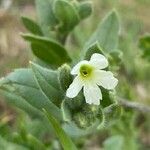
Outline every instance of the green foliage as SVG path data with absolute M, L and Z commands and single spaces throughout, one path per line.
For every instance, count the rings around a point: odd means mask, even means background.
M 44 67 L 38 65 L 34 63 L 31 63 L 31 66 L 36 80 L 40 88 L 43 92 L 49 99 L 51 101 L 56 105 L 58 105 L 62 102 L 63 96 L 59 86 L 58 78 L 58 74 L 57 71 L 54 71 L 49 69 L 43 68 Z
M 21 69 L 17 70 L 14 70 L 16 71 L 10 74 L 5 78 L 2 78 L 0 81 L 0 90 L 2 94 L 6 97 L 7 97 L 7 101 L 12 104 L 17 106 L 18 107 L 22 109 L 30 114 L 35 115 L 35 116 L 40 115 L 40 112 L 34 107 L 26 101 L 26 99 L 19 94 L 15 93 L 16 91 L 17 93 L 16 85 L 32 87 L 32 86 L 36 88 L 37 87 L 35 83 L 32 75 L 31 70 L 27 69 Z
M 18 107 L 18 105 L 24 108 L 25 111 L 26 107 L 28 112 L 32 107 L 30 106 L 31 105 L 37 109 L 41 111 L 42 109 L 43 108 L 55 115 L 57 118 L 61 118 L 60 113 L 60 111 L 57 106 L 52 103 L 40 90 L 38 87 L 38 86 L 34 79 L 32 71 L 29 69 L 20 69 L 16 70 L 12 73 L 2 80 L 1 79 L 0 88 L 3 92 L 4 90 L 4 95 L 13 101 L 15 101 L 17 105 Z M 22 106 L 22 104 L 25 104 L 25 106 Z M 14 99 L 17 98 L 17 100 Z M 27 103 L 31 104 L 29 105 Z M 33 109 L 34 111 L 36 110 L 34 109 Z M 25 100 L 26 102 L 23 101 Z M 11 97 L 12 95 L 12 99 Z
M 65 64 L 63 65 L 59 68 L 59 72 L 58 77 L 60 84 L 61 87 L 64 92 L 68 89 L 69 85 L 72 83 L 73 79 L 73 78 L 70 73 L 71 69 L 69 65 Z
M 93 134 L 98 132 L 97 127 L 98 129 L 98 125 L 100 125 L 100 123 L 98 119 L 93 125 L 83 129 L 78 127 L 74 122 L 66 123 L 63 125 L 63 128 L 69 136 L 76 138 L 79 138 L 84 136 L 85 138 L 85 136 Z M 101 129 L 103 129 L 103 123 L 101 126 Z
M 74 112 L 73 119 L 76 123 L 79 128 L 86 129 L 89 127 L 91 127 L 98 119 L 99 121 L 99 128 L 102 125 L 104 120 L 103 120 L 104 118 L 103 113 L 103 109 L 101 107 L 93 105 L 91 105 L 86 104 L 86 105 L 81 107 L 84 107 L 79 111 L 75 113 Z
M 44 112 L 53 128 L 54 128 L 55 132 L 59 139 L 61 143 L 63 148 L 65 149 L 63 150 L 77 150 L 76 146 L 74 144 L 70 138 L 61 127 L 61 126 L 55 118 L 49 113 L 45 111 Z
M 44 144 L 35 137 L 30 134 L 27 135 L 28 144 L 31 145 L 32 149 L 36 149 L 43 150 L 45 149 L 46 150 L 46 148 Z
M 136 133 L 137 135 L 136 129 L 137 131 L 135 124 L 136 120 L 136 116 L 135 112 L 128 111 L 124 110 L 121 117 L 119 121 L 111 127 L 111 133 L 113 137 L 120 136 L 122 137 L 122 142 L 119 143 L 123 143 L 119 146 L 121 146 L 123 150 L 129 149 L 130 150 L 137 150 L 139 147 L 139 143 L 136 143 L 137 137 Z
M 72 118 L 71 111 L 68 105 L 67 105 L 65 100 L 64 99 L 61 105 L 61 108 L 63 119 L 65 122 L 71 122 Z
M 27 30 L 28 30 L 32 33 L 36 35 L 38 35 L 42 36 L 43 34 L 41 30 L 41 29 L 37 23 L 27 17 L 23 16 L 21 18 L 23 23 Z
M 63 46 L 56 41 L 64 42 L 59 39 L 56 40 L 52 37 L 43 37 L 39 35 L 25 34 L 21 34 L 23 38 L 31 43 L 31 47 L 33 54 L 44 62 L 51 67 L 54 68 L 61 66 L 58 70 L 53 70 L 45 68 L 35 63 L 31 63 L 32 72 L 30 69 L 30 73 L 27 77 L 32 77 L 32 79 L 26 79 L 24 82 L 24 77 L 22 74 L 22 80 L 18 81 L 17 90 L 13 89 L 17 96 L 19 90 L 19 95 L 23 98 L 33 107 L 40 110 L 43 108 L 48 112 L 52 114 L 60 120 L 62 119 L 61 114 L 65 122 L 66 120 L 71 125 L 72 120 L 77 126 L 77 128 L 90 128 L 84 133 L 89 133 L 94 130 L 89 130 L 93 126 L 97 127 L 97 126 L 101 127 L 100 123 L 104 124 L 104 114 L 102 108 L 92 109 L 95 107 L 84 106 L 85 101 L 83 95 L 81 93 L 75 98 L 73 100 L 65 98 L 65 93 L 72 81 L 72 77 L 70 74 L 70 67 L 62 64 L 66 63 L 70 63 L 71 60 L 67 52 Z M 50 1 L 43 1 L 37 0 L 36 3 L 40 16 L 44 25 L 43 27 L 49 26 L 55 26 L 58 20 L 59 23 L 57 27 L 60 33 L 64 34 L 64 30 L 67 34 L 78 24 L 80 19 L 86 18 L 91 12 L 91 3 L 87 2 L 83 2 L 74 4 L 64 0 L 58 0 L 53 3 Z M 118 22 L 117 17 L 115 12 L 113 11 L 103 20 L 100 26 L 95 33 L 98 35 L 93 35 L 89 40 L 88 44 L 84 58 L 88 60 L 93 53 L 100 53 L 104 55 L 103 49 L 106 50 L 106 44 L 111 49 L 115 49 L 117 45 Z M 107 107 L 114 102 L 107 91 L 102 88 L 103 100 L 101 104 L 103 107 Z M 31 26 L 31 21 L 26 18 L 22 18 L 27 28 Z M 55 12 L 48 15 L 46 15 L 42 18 L 47 8 L 51 9 L 48 11 Z M 25 86 L 25 88 L 20 88 L 21 84 L 26 84 L 30 82 L 30 86 Z M 44 22 L 44 18 L 46 21 L 52 17 L 53 19 L 49 22 Z M 107 35 L 110 29 L 111 31 L 111 37 Z M 18 71 L 13 77 L 17 76 L 16 80 L 18 80 Z M 33 84 L 36 88 L 32 90 L 33 86 Z M 41 10 L 46 6 L 45 10 Z M 109 24 L 113 24 L 111 28 Z M 32 31 L 32 33 L 36 34 L 37 33 Z M 57 17 L 57 21 L 55 20 Z M 102 48 L 100 47 L 102 44 Z M 85 10 L 85 12 L 82 11 Z M 99 124 L 96 123 L 99 122 Z
M 72 99 L 65 99 L 62 104 L 61 107 L 63 118 L 63 120 L 69 124 L 71 124 L 73 122 L 76 126 L 76 128 L 84 130 L 82 131 L 83 133 L 81 134 L 89 134 L 95 131 L 91 128 L 94 126 L 95 126 L 95 129 L 100 129 L 104 127 L 105 118 L 103 109 L 99 106 L 84 104 L 84 102 L 83 101 L 79 99 L 79 95 L 78 97 L 71 100 Z M 76 133 L 78 136 L 80 136 L 79 132 L 78 134 Z M 71 128 L 72 124 L 71 126 L 68 128 Z
M 56 0 L 54 4 L 54 10 L 53 8 L 55 16 L 59 21 L 58 29 L 59 29 L 61 33 L 62 31 L 61 35 L 63 33 L 67 33 L 75 27 L 79 22 L 79 17 L 77 12 L 74 6 L 70 3 L 65 0 Z
M 113 11 L 109 13 L 102 21 L 96 30 L 91 37 L 86 43 L 85 45 L 85 49 L 86 49 L 91 45 L 95 43 L 97 40 L 99 44 L 105 52 L 110 52 L 116 49 L 118 44 L 119 25 L 118 17 L 116 13 L 116 11 Z
M 92 5 L 91 1 L 84 1 L 78 4 L 78 9 L 79 15 L 81 19 L 84 19 L 91 15 L 92 11 Z
M 117 104 L 115 104 L 115 103 L 110 105 L 104 109 L 105 123 L 105 127 L 107 127 L 111 126 L 116 123 L 116 121 L 120 119 L 122 112 L 122 111 L 121 107 Z
M 118 135 L 119 136 L 113 136 L 107 139 L 104 143 L 104 150 L 123 150 L 123 144 L 124 140 L 123 137 Z
M 29 34 L 22 34 L 22 37 L 26 40 L 31 42 L 31 47 L 32 51 L 35 55 L 36 56 L 40 59 L 44 61 L 45 63 L 55 66 L 59 66 L 64 63 L 68 62 L 72 61 L 71 60 L 66 51 L 64 47 L 55 41 L 47 38 L 39 37 L 41 36 L 36 36 Z
M 143 58 L 148 59 L 146 60 L 150 61 L 150 35 L 146 35 L 142 37 L 141 37 L 139 41 L 139 46 L 142 51 L 142 54 Z
M 40 111 L 36 108 L 34 107 L 30 104 L 22 97 L 21 96 L 16 94 L 12 91 L 11 92 L 10 87 L 0 86 L 0 91 L 1 95 L 3 95 L 6 99 L 6 100 L 9 104 L 14 105 L 19 108 L 26 112 L 32 116 L 34 117 L 38 117 L 42 115 Z
M 107 89 L 101 88 L 102 93 L 103 97 L 103 100 L 101 102 L 101 106 L 105 108 L 106 107 L 112 104 L 113 102 L 114 104 L 114 99 L 111 94 L 111 92 L 106 90 Z
M 91 60 L 90 59 L 92 55 L 92 54 L 97 53 L 103 54 L 104 56 L 104 53 L 102 49 L 99 45 L 97 41 L 96 43 L 95 43 L 88 48 L 87 50 L 84 58 L 87 60 Z
M 3 150 L 11 150 L 9 149 L 14 150 L 18 150 L 16 149 L 21 150 L 29 150 L 23 146 L 9 142 L 4 139 L 1 137 L 0 138 L 0 149 Z
M 112 68 L 112 70 L 116 70 L 120 69 L 120 66 L 118 65 L 121 65 L 123 61 L 122 58 L 123 60 L 123 54 L 121 50 L 115 50 L 111 52 L 110 52 L 108 56 L 109 62 L 109 63 L 113 65 L 108 68 Z
M 88 32 L 92 26 L 86 28 L 84 27 L 95 23 L 91 21 L 79 24 L 92 13 L 92 3 L 88 1 L 56 0 L 35 0 L 37 15 L 37 23 L 26 17 L 22 17 L 22 21 L 26 28 L 31 34 L 22 34 L 22 37 L 31 44 L 31 49 L 37 60 L 30 62 L 30 69 L 17 69 L 13 72 L 9 74 L 4 78 L 0 79 L 0 92 L 6 97 L 8 102 L 28 113 L 32 119 L 24 119 L 22 115 L 18 120 L 19 123 L 15 132 L 5 134 L 9 131 L 9 126 L 5 127 L 6 121 L 0 115 L 0 130 L 1 134 L 0 141 L 0 149 L 21 149 L 19 150 L 34 149 L 44 150 L 53 149 L 61 149 L 60 145 L 54 146 L 55 142 L 52 129 L 53 128 L 64 150 L 76 150 L 77 148 L 69 136 L 78 138 L 75 141 L 77 147 L 80 147 L 78 141 L 83 145 L 85 139 L 97 134 L 104 132 L 106 138 L 102 148 L 105 150 L 118 150 L 123 149 L 136 150 L 138 147 L 136 142 L 137 138 L 136 132 L 135 119 L 136 114 L 129 110 L 121 107 L 119 102 L 117 102 L 116 93 L 127 98 L 131 99 L 134 97 L 130 94 L 136 91 L 130 81 L 132 81 L 132 76 L 128 75 L 128 71 L 125 67 L 130 63 L 129 58 L 132 58 L 128 43 L 130 41 L 131 37 L 125 41 L 121 33 L 122 39 L 120 42 L 122 47 L 127 50 L 124 53 L 127 57 L 123 58 L 123 53 L 118 45 L 118 40 L 120 27 L 117 12 L 114 10 L 109 13 L 100 23 L 94 33 L 88 39 L 83 36 L 82 37 L 80 32 L 76 33 L 75 37 L 71 33 L 78 24 L 79 26 L 79 31 Z M 79 60 L 89 60 L 93 53 L 99 53 L 106 56 L 109 62 L 109 68 L 104 69 L 120 73 L 119 77 L 120 81 L 117 91 L 109 91 L 101 87 L 103 100 L 101 101 L 99 106 L 86 104 L 82 89 L 76 97 L 71 99 L 66 97 L 66 91 L 72 82 L 74 77 L 71 74 L 71 67 Z M 146 35 L 140 39 L 139 46 L 142 50 L 142 56 L 150 61 L 150 36 Z M 87 40 L 84 47 L 77 47 L 78 45 L 68 51 L 70 46 L 72 48 L 76 43 L 76 37 L 80 46 L 81 40 L 83 41 Z M 112 2 L 101 2 L 102 5 L 107 4 L 114 3 Z M 72 51 L 76 48 L 82 51 L 78 54 L 76 53 L 80 51 Z M 134 68 L 131 62 L 131 72 Z M 68 53 L 73 54 L 71 59 Z M 142 95 L 138 94 L 138 98 L 140 99 Z M 140 83 L 133 83 L 138 86 Z M 76 58 L 76 54 L 81 57 Z M 133 74 L 134 79 L 137 77 Z M 127 61 L 122 60 L 127 58 Z M 8 135 L 12 138 L 7 138 Z M 81 139 L 83 136 L 83 142 Z M 124 63 L 129 61 L 129 63 Z
M 56 19 L 52 10 L 52 5 L 54 0 L 35 0 L 37 13 L 38 19 L 38 21 L 42 29 L 43 33 L 47 36 L 51 35 L 50 34 L 51 29 L 57 24 L 57 19 Z

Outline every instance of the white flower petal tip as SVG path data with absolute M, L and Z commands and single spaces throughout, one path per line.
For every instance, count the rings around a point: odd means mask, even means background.
M 66 96 L 69 98 L 73 98 L 76 97 L 81 90 L 83 86 L 82 81 L 81 83 L 80 79 L 78 75 L 77 77 L 75 77 L 74 81 L 72 83 L 69 87 L 66 92 Z
M 96 53 L 92 55 L 90 61 L 84 60 L 75 65 L 71 71 L 71 74 L 76 76 L 72 83 L 69 87 L 66 92 L 66 96 L 70 98 L 72 98 L 76 97 L 83 87 L 83 92 L 85 99 L 86 103 L 96 105 L 100 105 L 100 100 L 102 100 L 102 94 L 99 86 L 101 86 L 108 90 L 112 90 L 113 89 L 117 86 L 118 82 L 118 80 L 114 77 L 112 72 L 103 70 L 100 70 L 105 68 L 108 66 L 108 62 L 106 57 L 100 54 Z
M 89 85 L 85 85 L 83 91 L 84 89 L 84 94 L 86 102 L 86 103 L 90 104 L 99 105 L 100 103 L 100 99 L 102 99 L 102 94 L 100 89 L 96 84 L 92 85 L 93 84 L 87 84 Z
M 95 53 L 91 56 L 90 63 L 98 69 L 103 69 L 107 67 L 108 65 L 108 61 L 106 57 L 101 54 Z
M 118 83 L 118 79 L 117 79 L 114 77 L 112 72 L 108 71 L 98 70 L 100 71 L 97 71 L 96 77 L 97 75 L 96 79 L 97 77 L 97 84 L 100 86 L 104 87 L 106 89 L 110 90 L 114 89 L 117 85 Z
M 115 89 L 118 84 L 118 79 L 114 77 L 113 77 L 112 81 L 113 85 L 112 83 L 109 89 Z

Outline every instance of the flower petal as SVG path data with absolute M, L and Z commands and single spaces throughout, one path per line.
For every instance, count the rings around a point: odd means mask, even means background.
M 70 98 L 72 98 L 76 97 L 82 88 L 83 86 L 83 82 L 81 81 L 79 76 L 76 76 L 72 83 L 69 87 L 66 92 L 66 96 Z
M 102 99 L 102 94 L 100 88 L 95 84 L 86 84 L 85 83 L 84 87 L 83 91 L 84 89 L 84 94 L 86 102 L 86 103 L 91 104 L 99 105 L 100 103 L 100 99 Z
M 114 89 L 118 83 L 118 80 L 114 77 L 112 72 L 109 71 L 97 70 L 95 74 L 96 74 L 96 83 L 101 86 L 105 88 L 106 89 L 110 89 L 108 90 L 113 89 Z
M 95 53 L 91 56 L 90 63 L 91 64 L 97 68 L 98 69 L 103 69 L 107 67 L 108 65 L 108 61 L 106 57 L 100 54 L 96 53 Z
M 74 75 L 78 74 L 80 69 L 80 66 L 84 64 L 88 64 L 90 63 L 86 60 L 82 60 L 84 61 L 80 61 L 77 65 L 75 65 L 71 71 L 71 74 Z

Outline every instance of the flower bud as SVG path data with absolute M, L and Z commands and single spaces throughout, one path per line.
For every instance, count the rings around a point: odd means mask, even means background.
M 91 115 L 96 116 L 98 112 L 99 106 L 95 105 L 90 105 L 86 104 L 83 109 L 84 114 L 88 115 L 93 114 Z
M 84 19 L 91 15 L 92 11 L 92 3 L 90 1 L 87 1 L 79 3 L 78 7 L 78 11 L 81 19 Z
M 66 91 L 69 86 L 71 83 L 73 79 L 72 78 L 71 73 L 70 75 L 70 70 L 71 70 L 69 65 L 65 64 L 63 65 L 59 68 L 59 72 L 58 76 L 60 84 L 61 87 L 63 91 Z
M 73 119 L 76 124 L 79 128 L 85 128 L 89 126 L 90 124 L 89 120 L 87 118 L 83 113 L 79 112 L 79 113 L 74 114 Z
M 54 4 L 53 5 L 53 11 L 55 16 L 58 20 L 60 24 L 59 30 L 63 33 L 65 33 L 63 32 L 67 33 L 73 29 L 79 22 L 80 21 L 79 16 L 77 12 L 75 7 L 68 1 L 64 0 L 56 0 Z
M 76 123 L 79 128 L 86 128 L 92 126 L 95 122 L 99 114 L 99 106 L 93 105 L 88 105 L 89 104 L 82 106 L 82 107 L 81 111 L 73 114 L 73 119 L 75 123 Z

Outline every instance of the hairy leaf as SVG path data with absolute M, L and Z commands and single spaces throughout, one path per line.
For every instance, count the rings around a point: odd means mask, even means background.
M 12 88 L 9 86 L 0 86 L 0 93 L 7 99 L 5 99 L 8 103 L 13 105 L 28 113 L 29 114 L 31 115 L 29 116 L 38 117 L 42 115 L 42 114 L 39 110 L 30 104 L 22 97 L 18 95 L 11 91 L 10 90 L 9 88 Z
M 40 90 L 36 82 L 35 81 L 32 70 L 28 69 L 18 69 L 16 70 L 8 75 L 8 76 L 1 81 L 0 85 L 0 89 L 9 93 L 13 94 L 12 100 L 16 97 L 18 98 L 17 100 L 18 100 L 17 104 L 20 105 L 26 104 L 25 103 L 21 101 L 24 100 L 34 107 L 40 110 L 41 110 L 44 108 L 49 112 L 50 112 L 56 117 L 60 119 L 61 119 L 61 116 L 60 109 L 49 100 Z M 9 97 L 11 100 L 10 94 Z M 22 98 L 20 99 L 19 99 L 20 97 Z
M 109 13 L 102 21 L 99 25 L 95 32 L 94 33 L 85 45 L 84 49 L 86 50 L 87 49 L 94 43 L 97 41 L 104 51 L 109 52 L 114 50 L 117 49 L 118 41 L 119 25 L 118 17 L 117 16 L 116 11 L 113 11 Z
M 49 69 L 43 68 L 44 67 L 38 65 L 34 63 L 31 63 L 31 66 L 34 73 L 34 75 L 39 85 L 39 86 L 43 92 L 53 103 L 58 105 L 62 102 L 63 96 L 61 91 L 60 88 L 58 81 L 58 75 L 57 71 L 54 71 Z
M 42 37 L 43 34 L 41 30 L 41 29 L 37 23 L 27 17 L 22 16 L 21 18 L 23 23 L 27 30 L 28 30 L 32 33 L 36 35 L 41 35 Z
M 23 38 L 26 40 L 31 42 L 31 45 L 32 51 L 35 55 L 36 56 L 40 59 L 47 63 L 48 64 L 56 66 L 59 66 L 63 64 L 63 63 L 70 62 L 71 60 L 67 52 L 63 46 L 62 46 L 58 43 L 56 41 L 45 38 L 39 36 L 35 36 L 30 34 L 22 34 Z

